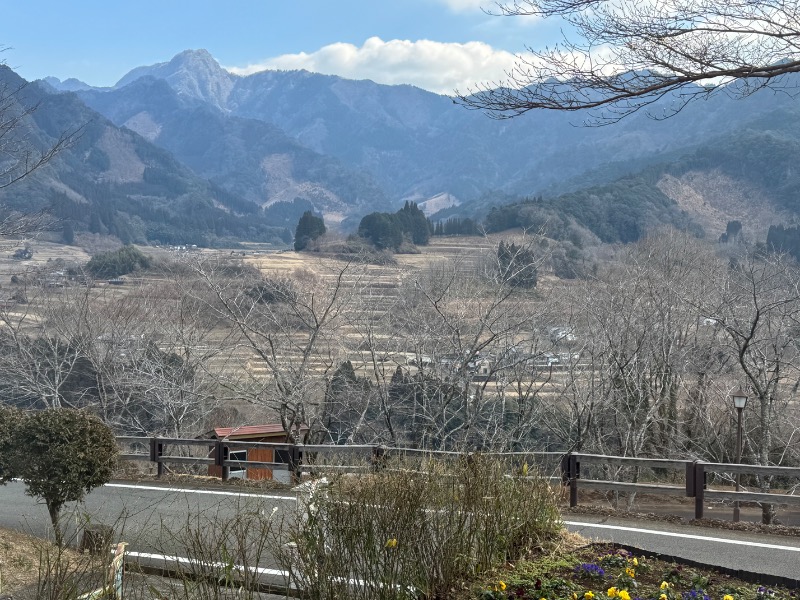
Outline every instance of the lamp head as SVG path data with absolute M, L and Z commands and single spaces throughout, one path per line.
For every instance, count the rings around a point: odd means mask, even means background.
M 745 409 L 748 398 L 747 394 L 742 390 L 741 385 L 737 391 L 733 392 L 732 395 L 733 402 L 736 409 Z

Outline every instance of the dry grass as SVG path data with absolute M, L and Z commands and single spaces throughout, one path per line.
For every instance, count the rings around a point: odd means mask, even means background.
M 6 529 L 0 529 L 0 595 L 13 594 L 24 588 L 33 586 L 37 583 L 40 552 L 42 541 L 29 535 Z
M 104 568 L 98 566 L 95 557 L 81 554 L 69 548 L 59 548 L 50 541 L 32 536 L 18 531 L 0 528 L 0 597 L 8 595 L 18 599 L 39 598 L 44 594 L 50 596 L 59 584 L 64 584 L 63 577 L 65 573 L 70 573 L 70 579 L 83 580 L 90 590 L 96 578 L 96 573 L 104 573 Z M 46 579 L 52 583 L 46 584 Z
M 60 260 L 70 263 L 87 263 L 90 257 L 83 249 L 74 246 L 70 246 L 39 240 L 35 240 L 29 243 L 33 251 L 33 258 L 29 260 L 16 260 L 12 258 L 13 252 L 24 244 L 11 240 L 0 238 L 0 275 L 6 277 L 24 272 L 29 269 L 45 267 L 48 262 Z M 5 286 L 8 282 L 7 278 L 5 281 L 0 281 L 0 285 Z

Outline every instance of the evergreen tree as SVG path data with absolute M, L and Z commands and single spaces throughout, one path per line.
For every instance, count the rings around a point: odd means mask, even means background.
M 88 227 L 90 232 L 100 234 L 102 229 L 100 217 L 95 211 L 90 214 L 89 226 Z
M 323 218 L 315 216 L 311 211 L 305 211 L 298 222 L 295 234 L 294 249 L 298 251 L 305 249 L 309 243 L 325 234 L 326 230 Z
M 379 249 L 397 249 L 402 243 L 403 237 L 403 233 L 394 215 L 376 212 L 363 217 L 359 225 L 358 234 L 362 237 L 368 240 Z
M 417 245 L 427 245 L 433 232 L 433 225 L 416 203 L 407 201 L 400 210 L 393 214 L 376 212 L 365 216 L 359 224 L 358 234 L 371 242 L 380 249 L 398 249 L 403 242 L 404 236 Z
M 92 257 L 85 267 L 93 276 L 101 278 L 115 278 L 132 272 L 138 268 L 148 268 L 150 265 L 150 259 L 133 246 L 126 246 L 116 251 L 100 253 Z
M 402 368 L 399 364 L 391 378 L 388 388 L 388 396 L 393 403 L 396 404 L 407 396 L 409 392 L 407 378 Z
M 371 383 L 365 378 L 359 377 L 355 372 L 350 360 L 341 363 L 332 376 L 325 393 L 325 412 L 324 423 L 332 440 L 336 443 L 352 443 L 357 425 L 362 416 L 361 410 L 362 402 L 370 393 Z M 367 412 L 370 418 L 375 418 L 376 413 L 367 406 Z
M 734 220 L 727 223 L 726 229 L 726 233 L 728 240 L 729 240 L 738 236 L 742 229 L 742 225 L 740 221 Z
M 535 288 L 538 282 L 538 271 L 536 258 L 529 245 L 518 245 L 501 241 L 498 247 L 497 256 L 498 273 L 501 281 L 513 287 L 524 288 Z
M 800 260 L 800 227 L 796 226 L 786 227 L 782 225 L 769 227 L 766 243 L 767 250 L 771 252 L 786 252 L 796 259 Z
M 62 240 L 64 244 L 68 245 L 72 245 L 74 242 L 74 230 L 72 225 L 69 221 L 65 221 L 63 225 L 62 234 Z
M 425 245 L 429 242 L 430 235 L 429 222 L 422 211 L 415 202 L 406 201 L 405 206 L 396 213 L 400 230 L 411 238 L 414 244 Z

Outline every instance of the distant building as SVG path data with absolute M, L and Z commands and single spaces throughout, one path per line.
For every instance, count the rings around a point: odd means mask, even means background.
M 575 342 L 577 338 L 573 327 L 567 326 L 561 326 L 557 327 L 552 327 L 549 331 L 549 336 L 550 340 L 553 344 L 562 343 L 570 343 Z
M 247 442 L 280 443 L 286 443 L 287 433 L 281 424 L 265 424 L 261 425 L 230 427 L 220 427 L 206 433 L 202 437 L 206 439 Z M 227 459 L 232 460 L 285 463 L 289 462 L 288 452 L 279 449 L 267 448 L 253 448 L 241 447 L 237 448 L 235 444 L 230 444 L 228 448 Z M 285 483 L 291 483 L 291 474 L 285 469 L 272 469 L 260 467 L 241 469 L 230 467 L 229 477 L 252 480 L 272 479 Z M 210 465 L 208 469 L 208 475 L 222 478 L 222 467 Z M 308 431 L 308 426 L 301 426 L 298 432 L 303 433 Z

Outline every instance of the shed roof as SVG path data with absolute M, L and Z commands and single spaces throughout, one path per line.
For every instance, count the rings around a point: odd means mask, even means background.
M 280 435 L 286 433 L 282 425 L 278 423 L 273 424 L 253 425 L 249 425 L 233 427 L 220 427 L 208 432 L 205 437 L 213 439 L 241 439 Z M 309 428 L 305 425 L 299 427 L 299 431 L 307 431 Z

